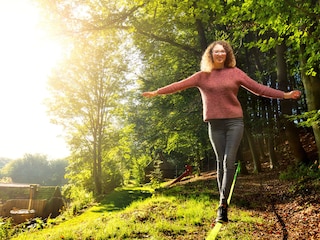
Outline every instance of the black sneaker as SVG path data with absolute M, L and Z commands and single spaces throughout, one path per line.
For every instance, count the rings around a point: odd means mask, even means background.
M 225 223 L 229 222 L 228 221 L 228 218 L 227 213 L 228 207 L 226 206 L 220 205 L 222 206 L 219 206 L 217 213 L 217 215 L 216 222 Z

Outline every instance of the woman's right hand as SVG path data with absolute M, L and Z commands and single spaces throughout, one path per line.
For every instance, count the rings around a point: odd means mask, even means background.
M 145 92 L 141 94 L 145 97 L 146 97 L 150 98 L 158 95 L 157 91 L 153 91 L 149 92 Z

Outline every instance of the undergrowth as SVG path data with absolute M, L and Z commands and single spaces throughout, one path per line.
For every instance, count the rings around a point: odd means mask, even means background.
M 200 239 L 204 239 L 210 229 L 215 217 L 218 204 L 216 195 L 217 193 L 213 186 L 212 182 L 201 181 L 168 188 L 164 187 L 153 192 L 148 189 L 119 189 L 107 196 L 98 204 L 88 209 L 79 215 L 64 221 L 61 220 L 46 226 L 43 230 L 35 229 L 31 229 L 26 232 L 18 234 L 11 239 L 33 240 L 80 239 L 122 239 L 152 239 L 157 240 L 170 239 L 174 240 L 181 239 L 188 239 L 193 240 Z M 234 220 L 228 224 L 228 229 L 221 234 L 222 239 L 233 239 L 234 236 L 238 236 L 242 239 L 253 239 L 249 230 L 257 223 L 264 222 L 258 217 L 254 216 L 249 212 L 232 205 L 230 207 L 229 217 Z
M 1 218 L 0 216 L 0 239 L 9 239 L 9 237 L 13 235 L 12 223 L 10 218 Z
M 291 166 L 285 171 L 280 174 L 279 178 L 282 180 L 290 180 L 294 182 L 290 188 L 290 192 L 297 193 L 308 193 L 313 188 L 315 192 L 316 191 L 320 190 L 320 169 L 317 161 L 313 164 L 308 166 L 306 165 Z
M 218 193 L 216 186 L 215 179 L 203 181 L 191 181 L 187 183 L 170 187 L 162 183 L 160 188 L 154 190 L 149 187 L 135 188 L 125 188 L 117 189 L 86 209 L 79 211 L 75 215 L 70 214 L 70 210 L 55 219 L 48 219 L 45 223 L 27 227 L 22 229 L 13 227 L 10 222 L 3 222 L 0 226 L 0 239 L 33 240 L 49 240 L 66 239 L 71 240 L 86 239 L 90 240 L 117 239 L 122 240 L 129 239 L 178 240 L 190 240 L 205 239 L 215 218 L 218 205 Z M 273 231 L 275 222 L 271 220 L 266 221 L 257 213 L 241 207 L 238 202 L 236 206 L 231 202 L 229 213 L 230 222 L 221 229 L 218 239 L 243 239 L 251 240 L 262 234 L 261 228 Z M 319 181 L 320 177 L 319 170 L 313 167 L 300 166 L 295 168 L 291 168 L 280 175 L 282 179 L 298 180 L 297 187 L 304 187 L 311 182 L 305 179 Z
M 310 165 L 306 165 L 300 164 L 302 165 L 289 166 L 286 171 L 282 172 L 280 175 L 280 179 L 283 180 L 296 180 L 300 182 L 304 180 L 304 179 L 315 180 L 320 180 L 320 170 L 317 160 L 314 164 Z

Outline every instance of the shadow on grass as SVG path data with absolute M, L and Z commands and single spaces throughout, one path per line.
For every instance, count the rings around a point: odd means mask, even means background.
M 218 192 L 215 179 L 208 180 L 200 180 L 191 182 L 187 182 L 183 184 L 177 184 L 170 187 L 165 187 L 157 189 L 152 193 L 147 190 L 135 189 L 119 189 L 115 190 L 106 196 L 104 198 L 100 203 L 99 209 L 93 210 L 95 212 L 106 212 L 119 211 L 124 209 L 132 203 L 136 201 L 140 201 L 148 198 L 153 195 L 172 196 L 178 198 L 187 199 L 191 199 L 199 197 L 207 197 L 214 200 L 219 198 Z
M 101 206 L 100 206 L 99 210 L 94 211 L 97 212 L 101 212 L 110 211 L 108 212 L 114 211 L 118 211 L 123 209 L 130 205 L 132 202 L 136 201 L 143 200 L 152 196 L 152 195 L 153 194 L 148 191 L 138 190 L 127 190 L 122 189 L 120 190 L 115 190 L 111 193 L 106 196 L 100 203 Z
M 188 182 L 181 184 L 177 184 L 170 187 L 157 189 L 154 194 L 158 194 L 168 196 L 173 196 L 179 198 L 196 198 L 201 196 L 203 197 L 207 197 L 210 199 L 219 199 L 219 195 L 215 179 L 205 180 L 201 179 L 203 180 L 192 181 L 194 182 Z

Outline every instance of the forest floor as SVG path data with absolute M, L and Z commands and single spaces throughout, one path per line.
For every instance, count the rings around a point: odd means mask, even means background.
M 299 239 L 306 240 L 313 240 L 320 239 L 320 183 L 319 179 L 312 179 L 306 176 L 299 179 L 291 180 L 280 180 L 280 173 L 289 167 L 288 166 L 293 164 L 288 149 L 283 149 L 288 155 L 284 156 L 278 170 L 272 170 L 268 168 L 268 162 L 262 163 L 262 172 L 258 174 L 250 173 L 246 175 L 241 174 L 238 176 L 231 202 L 230 210 L 232 211 L 232 205 L 238 208 L 242 208 L 250 211 L 253 215 L 264 219 L 263 223 L 257 224 L 251 229 L 252 233 L 253 239 L 266 239 L 270 240 L 274 239 L 293 240 Z M 216 172 L 208 172 L 202 174 L 200 178 L 204 181 L 216 181 Z M 308 154 L 311 159 L 317 158 L 317 153 L 313 144 L 304 147 L 308 148 Z M 191 178 L 178 184 L 184 184 L 193 180 Z M 267 223 L 277 223 L 275 224 L 265 224 Z M 307 142 L 311 143 L 309 138 Z M 250 172 L 250 163 L 249 165 L 249 172 Z
M 240 176 L 237 181 L 237 185 L 233 198 L 233 202 L 237 203 L 248 209 L 258 216 L 264 219 L 264 222 L 274 222 L 278 223 L 270 229 L 270 225 L 262 224 L 257 224 L 253 235 L 257 235 L 257 239 L 280 239 L 293 239 L 305 239 L 307 240 L 320 239 L 320 197 L 319 186 L 305 182 L 301 183 L 301 188 L 297 187 L 296 183 L 288 181 L 280 181 L 278 172 L 263 172 L 258 175 Z
M 297 181 L 280 180 L 278 171 L 272 171 L 265 168 L 262 173 L 256 174 L 240 175 L 238 176 L 231 202 L 230 211 L 233 206 L 245 210 L 250 211 L 253 216 L 262 218 L 264 223 L 257 223 L 250 229 L 253 239 L 266 239 L 271 240 L 275 239 L 292 240 L 316 240 L 320 239 L 320 184 L 316 181 L 305 181 L 297 183 Z M 196 181 L 200 181 L 209 182 L 216 181 L 216 172 L 207 172 L 196 178 Z M 192 182 L 192 177 L 177 184 L 183 185 Z
M 278 171 L 268 169 L 268 162 L 263 168 L 263 172 L 256 175 L 239 176 L 237 183 L 237 187 L 235 191 L 234 202 L 244 202 L 244 206 L 250 209 L 267 221 L 271 222 L 275 220 L 277 224 L 271 229 L 265 229 L 265 225 L 257 225 L 256 228 L 257 239 L 279 239 L 277 232 L 281 232 L 282 239 L 300 239 L 311 240 L 320 239 L 320 186 L 319 179 L 313 179 L 307 176 L 290 181 L 286 180 L 280 180 L 280 174 L 284 169 L 288 169 L 288 165 L 292 164 L 292 156 L 288 155 L 284 155 Z M 314 140 L 307 134 L 301 138 L 308 155 L 311 160 L 316 162 L 317 154 Z M 285 153 L 290 153 L 289 149 L 284 149 Z

